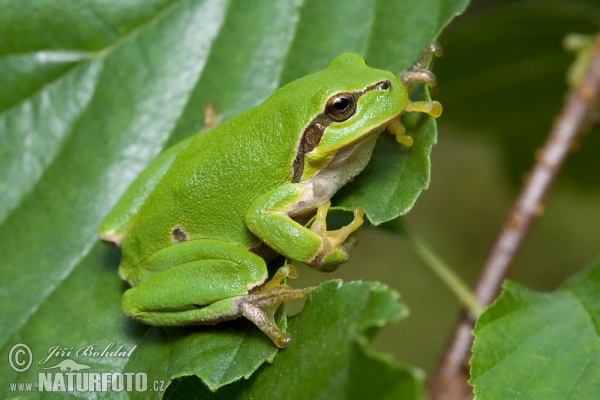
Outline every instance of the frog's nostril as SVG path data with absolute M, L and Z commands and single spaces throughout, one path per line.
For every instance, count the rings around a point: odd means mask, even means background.
M 388 80 L 384 80 L 386 81 L 382 81 L 377 84 L 377 89 L 382 90 L 386 90 L 386 91 L 390 89 L 391 87 L 391 82 Z

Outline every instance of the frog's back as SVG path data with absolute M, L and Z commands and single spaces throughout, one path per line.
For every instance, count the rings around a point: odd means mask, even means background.
M 156 251 L 179 241 L 206 238 L 223 240 L 247 248 L 260 242 L 247 228 L 243 215 L 253 200 L 262 194 L 292 179 L 291 161 L 294 157 L 296 134 L 291 135 L 292 130 L 285 126 L 286 122 L 275 115 L 267 115 L 263 108 L 257 107 L 235 117 L 212 130 L 200 132 L 189 146 L 178 155 L 168 171 L 144 204 L 132 229 L 123 242 L 124 261 L 129 264 L 135 264 Z

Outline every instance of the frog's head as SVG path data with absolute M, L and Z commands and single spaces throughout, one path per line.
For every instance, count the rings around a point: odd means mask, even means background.
M 362 57 L 353 53 L 345 53 L 338 56 L 322 71 L 304 78 L 311 81 L 303 83 L 315 89 L 309 102 L 315 111 L 308 123 L 304 128 L 300 139 L 294 169 L 294 180 L 298 181 L 308 179 L 327 166 L 341 149 L 348 149 L 381 131 L 404 111 L 408 102 L 407 90 L 393 73 L 368 67 Z M 370 158 L 370 151 L 364 157 Z

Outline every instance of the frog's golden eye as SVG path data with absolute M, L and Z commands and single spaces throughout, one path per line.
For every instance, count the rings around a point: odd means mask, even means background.
M 335 121 L 343 121 L 351 117 L 354 113 L 356 109 L 356 103 L 353 94 L 349 92 L 343 92 L 335 94 L 328 99 L 325 107 L 325 111 L 328 116 Z

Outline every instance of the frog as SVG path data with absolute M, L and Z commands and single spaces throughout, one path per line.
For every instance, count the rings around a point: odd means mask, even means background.
M 292 336 L 277 325 L 274 315 L 281 303 L 308 295 L 312 288 L 293 288 L 286 281 L 298 277 L 298 269 L 288 261 L 269 278 L 267 264 L 279 255 L 323 272 L 332 272 L 345 262 L 356 243 L 356 231 L 363 223 L 365 214 L 361 206 L 354 209 L 352 221 L 339 229 L 329 230 L 326 221 L 333 195 L 362 171 L 370 160 L 378 135 L 386 129 L 401 143 L 410 147 L 413 141 L 406 133 L 399 117 L 408 112 L 421 112 L 437 118 L 442 110 L 438 101 L 410 101 L 409 88 L 415 82 L 435 87 L 435 76 L 423 66 L 439 46 L 431 45 L 415 64 L 398 77 L 391 72 L 369 67 L 359 54 L 343 53 L 334 58 L 325 69 L 290 82 L 278 89 L 262 103 L 208 129 L 202 130 L 162 152 L 132 183 L 101 223 L 98 234 L 105 243 L 121 248 L 120 277 L 131 285 L 122 295 L 122 307 L 126 315 L 145 324 L 166 327 L 215 324 L 242 317 L 254 323 L 279 349 L 288 346 Z

